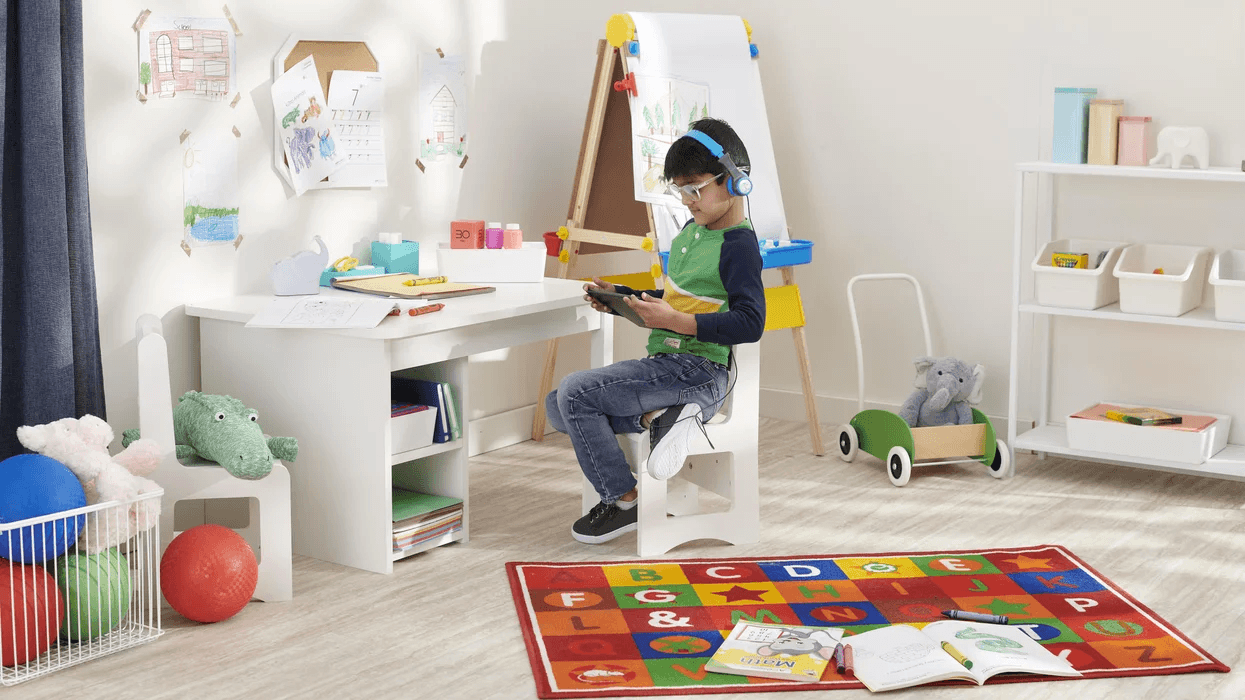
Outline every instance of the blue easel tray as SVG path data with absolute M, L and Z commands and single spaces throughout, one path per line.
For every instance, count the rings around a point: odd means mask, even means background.
M 765 243 L 780 243 L 769 238 L 762 242 L 760 250 L 764 269 L 792 266 L 810 263 L 811 259 L 813 243 L 807 240 L 798 240 L 782 241 L 785 245 L 770 246 Z M 660 252 L 663 272 L 666 271 L 669 252 Z

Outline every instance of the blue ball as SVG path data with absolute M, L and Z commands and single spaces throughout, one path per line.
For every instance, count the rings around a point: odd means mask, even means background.
M 60 462 L 40 454 L 22 454 L 0 461 L 0 525 L 83 507 L 86 503 L 85 493 L 76 475 Z M 83 515 L 59 518 L 14 529 L 0 529 L 0 558 L 25 564 L 41 563 L 58 557 L 74 544 L 85 519 Z

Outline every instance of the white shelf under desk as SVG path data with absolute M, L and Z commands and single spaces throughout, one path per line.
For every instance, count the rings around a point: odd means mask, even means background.
M 1245 446 L 1229 444 L 1222 450 L 1202 464 L 1194 464 L 1098 452 L 1071 447 L 1068 443 L 1065 426 L 1055 424 L 1048 424 L 1017 435 L 1013 448 L 1105 463 L 1147 468 L 1176 473 L 1224 478 L 1245 481 Z

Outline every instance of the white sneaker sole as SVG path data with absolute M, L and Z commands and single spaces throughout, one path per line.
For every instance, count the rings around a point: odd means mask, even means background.
M 572 529 L 572 536 L 577 541 L 588 544 L 601 544 L 617 538 L 627 533 L 636 531 L 637 527 L 637 523 L 631 523 L 611 532 L 597 536 L 584 535 L 576 532 Z
M 702 413 L 698 404 L 691 403 L 683 407 L 670 430 L 651 451 L 647 464 L 647 469 L 650 475 L 659 480 L 667 480 L 676 474 L 681 470 L 688 455 L 693 432 L 696 428 L 696 417 Z

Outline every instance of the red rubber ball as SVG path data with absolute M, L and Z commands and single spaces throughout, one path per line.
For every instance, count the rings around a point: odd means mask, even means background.
M 55 639 L 65 614 L 65 608 L 55 580 L 42 567 L 20 565 L 0 559 L 0 661 L 6 668 L 31 662 L 48 650 Z
M 162 557 L 160 571 L 162 593 L 172 608 L 188 619 L 205 623 L 212 623 L 230 618 L 246 606 L 256 589 L 258 574 L 257 560 L 248 543 L 232 529 L 205 523 L 181 533 L 170 542 Z

